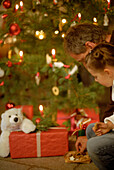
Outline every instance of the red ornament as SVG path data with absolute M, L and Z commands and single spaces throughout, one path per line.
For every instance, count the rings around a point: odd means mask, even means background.
M 7 14 L 3 14 L 2 17 L 2 19 L 4 19 L 9 15 Z
M 6 107 L 5 105 L 6 110 L 10 109 L 15 107 L 15 104 L 13 103 L 8 103 L 10 102 L 6 103 Z
M 11 3 L 10 0 L 5 0 L 3 3 L 3 7 L 7 9 L 11 7 Z
M 57 5 L 58 1 L 57 0 L 53 0 L 54 5 Z
M 69 79 L 71 75 L 69 73 L 65 78 L 65 79 Z
M 82 127 L 83 130 L 86 130 L 87 126 L 87 124 L 83 124 Z
M 38 123 L 42 120 L 39 118 L 38 118 L 36 119 L 36 123 Z
M 18 35 L 19 34 L 21 30 L 18 24 L 14 23 L 10 25 L 10 30 L 9 31 L 11 35 Z
M 13 65 L 11 61 L 8 61 L 7 65 L 9 66 L 7 67 L 12 67 L 12 65 Z
M 0 84 L 0 86 L 3 86 L 4 85 L 4 81 L 3 80 Z
M 49 65 L 52 69 L 53 66 L 51 62 Z

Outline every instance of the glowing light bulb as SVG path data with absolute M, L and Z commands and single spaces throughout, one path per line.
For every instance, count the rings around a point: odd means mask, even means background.
M 23 51 L 19 51 L 19 55 L 21 60 L 23 59 Z
M 55 49 L 52 49 L 51 52 L 54 59 L 55 59 L 55 55 L 56 51 Z
M 60 32 L 57 30 L 56 29 L 54 33 L 57 34 Z
M 22 12 L 23 10 L 23 1 L 20 1 L 20 6 Z
M 40 40 L 44 39 L 45 35 L 44 31 L 42 29 L 39 33 L 39 38 Z
M 95 16 L 93 19 L 94 23 L 92 24 L 98 25 L 97 20 L 97 18 Z
M 39 105 L 39 110 L 42 111 L 43 111 L 43 105 Z
M 108 10 L 110 7 L 110 0 L 107 0 L 108 4 Z
M 39 39 L 41 40 L 44 39 L 44 35 L 39 35 Z
M 79 22 L 81 19 L 81 13 L 78 13 Z
M 39 110 L 42 116 L 44 115 L 43 110 L 43 105 L 39 105 Z
M 62 23 L 64 24 L 68 21 L 66 19 L 62 19 Z
M 62 36 L 63 39 L 65 37 L 65 33 L 62 33 L 61 37 Z
M 15 6 L 15 10 L 16 12 L 19 8 L 19 5 L 17 3 Z
M 38 35 L 39 35 L 39 31 L 36 31 L 35 34 Z

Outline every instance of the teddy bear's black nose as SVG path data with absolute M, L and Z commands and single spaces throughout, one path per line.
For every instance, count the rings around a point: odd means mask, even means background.
M 16 118 L 15 116 L 14 121 L 17 122 L 18 120 L 17 116 Z

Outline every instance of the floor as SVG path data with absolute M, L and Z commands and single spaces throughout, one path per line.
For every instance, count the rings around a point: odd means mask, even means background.
M 94 164 L 93 162 L 92 162 L 88 164 L 84 164 L 70 163 L 65 163 L 64 158 L 63 156 L 59 156 L 57 157 L 50 157 L 34 158 L 30 158 L 14 159 L 10 158 L 12 157 L 2 158 L 0 156 L 0 170 L 98 170 L 98 169 Z

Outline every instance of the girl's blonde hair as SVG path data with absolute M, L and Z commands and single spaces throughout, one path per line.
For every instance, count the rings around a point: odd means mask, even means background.
M 96 69 L 102 70 L 104 69 L 106 65 L 114 66 L 114 45 L 112 45 L 108 43 L 101 43 L 97 45 L 91 52 L 91 53 L 88 54 L 85 59 L 86 66 L 87 68 Z

